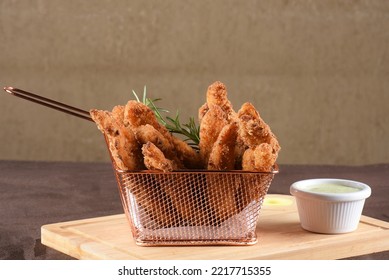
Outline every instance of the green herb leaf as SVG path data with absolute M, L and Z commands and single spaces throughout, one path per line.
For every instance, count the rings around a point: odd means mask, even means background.
M 139 97 L 133 89 L 132 92 L 138 102 L 141 102 L 149 107 L 154 113 L 158 121 L 168 129 L 172 133 L 179 134 L 185 136 L 184 142 L 185 140 L 193 149 L 198 149 L 198 145 L 200 140 L 199 134 L 200 130 L 199 126 L 195 122 L 193 117 L 190 118 L 188 123 L 181 124 L 179 117 L 179 111 L 176 112 L 175 118 L 172 118 L 169 116 L 164 117 L 162 113 L 169 113 L 169 111 L 165 109 L 156 106 L 155 103 L 161 100 L 160 98 L 156 99 L 151 99 L 146 96 L 146 87 L 145 85 L 143 94 L 142 101 L 140 101 Z

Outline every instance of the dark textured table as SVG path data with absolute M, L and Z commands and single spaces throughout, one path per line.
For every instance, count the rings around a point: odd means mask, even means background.
M 123 213 L 113 171 L 110 163 L 85 163 L 0 161 L 0 259 L 71 259 L 71 257 L 40 244 L 40 229 L 42 225 L 47 224 Z M 295 165 L 280 165 L 280 172 L 275 178 L 268 193 L 289 194 L 289 184 L 301 179 L 330 177 L 350 179 L 364 182 L 372 187 L 372 196 L 367 199 L 363 214 L 375 218 L 389 222 L 389 164 L 378 164 L 380 165 L 356 166 L 317 166 Z M 382 259 L 389 260 L 389 251 L 355 257 L 352 259 Z

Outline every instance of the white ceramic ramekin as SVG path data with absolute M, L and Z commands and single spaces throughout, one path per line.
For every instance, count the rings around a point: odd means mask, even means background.
M 309 231 L 320 233 L 332 234 L 352 232 L 357 229 L 365 202 L 365 199 L 371 195 L 371 188 L 367 185 L 363 183 L 355 181 L 340 179 L 309 179 L 293 183 L 290 187 L 290 193 L 295 197 L 302 228 Z M 316 192 L 311 190 L 312 186 L 322 185 L 320 184 L 333 184 L 355 188 L 355 191 L 346 193 L 322 192 Z

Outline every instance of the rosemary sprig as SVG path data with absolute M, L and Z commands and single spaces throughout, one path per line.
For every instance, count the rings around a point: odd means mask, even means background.
M 140 100 L 138 96 L 133 89 L 132 92 L 138 102 L 141 102 L 147 106 L 152 109 L 158 121 L 168 129 L 172 133 L 179 134 L 185 136 L 184 140 L 191 146 L 195 149 L 198 149 L 198 145 L 200 140 L 199 134 L 200 128 L 195 122 L 194 118 L 190 116 L 189 123 L 181 124 L 179 117 L 179 111 L 177 111 L 174 119 L 169 116 L 164 117 L 162 113 L 169 113 L 169 111 L 165 109 L 156 106 L 155 103 L 161 100 L 160 98 L 156 99 L 152 99 L 147 97 L 146 86 L 144 88 L 142 100 Z

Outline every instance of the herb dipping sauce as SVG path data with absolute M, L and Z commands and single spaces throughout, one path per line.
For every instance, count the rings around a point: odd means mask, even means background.
M 321 184 L 316 184 L 308 187 L 307 190 L 312 192 L 323 193 L 347 193 L 356 192 L 360 190 L 359 188 L 352 187 L 339 184 L 329 183 L 319 183 Z

